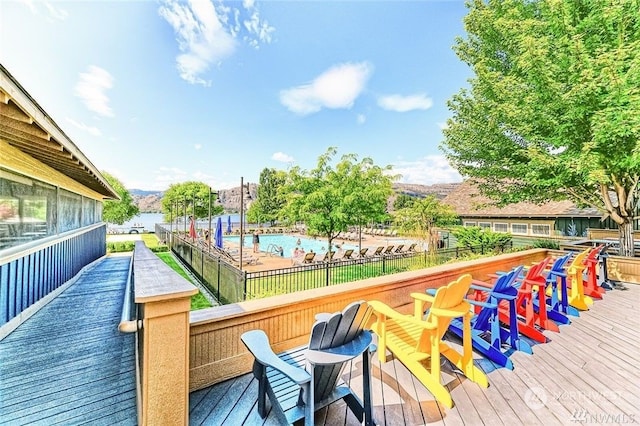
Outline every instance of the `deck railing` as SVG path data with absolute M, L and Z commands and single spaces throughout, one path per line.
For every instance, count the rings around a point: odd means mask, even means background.
M 483 279 L 498 270 L 508 270 L 517 265 L 528 264 L 543 259 L 547 254 L 547 250 L 536 249 L 501 255 L 470 261 L 459 262 L 336 285 L 221 306 L 190 312 L 191 329 L 190 336 L 190 390 L 196 390 L 250 371 L 252 359 L 240 341 L 240 335 L 246 330 L 259 328 L 265 330 L 277 352 L 292 348 L 305 343 L 317 313 L 338 311 L 351 302 L 358 300 L 382 300 L 391 306 L 407 313 L 412 308 L 410 292 L 423 292 L 428 288 L 440 287 L 457 278 L 464 273 L 471 273 L 474 278 Z
M 0 328 L 10 322 L 20 323 L 29 313 L 29 308 L 35 305 L 54 292 L 78 273 L 82 268 L 106 254 L 106 224 L 96 224 L 74 231 L 40 240 L 30 244 L 6 250 L 0 255 Z

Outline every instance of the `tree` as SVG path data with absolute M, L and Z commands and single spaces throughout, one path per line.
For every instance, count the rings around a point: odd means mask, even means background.
M 116 191 L 120 198 L 120 200 L 109 200 L 104 202 L 103 211 L 103 220 L 110 223 L 121 225 L 139 214 L 139 208 L 134 204 L 133 199 L 130 193 L 118 179 L 112 175 L 103 171 L 102 174 L 112 188 Z
M 193 215 L 196 219 L 209 217 L 209 200 L 211 200 L 211 216 L 219 215 L 224 211 L 223 207 L 216 203 L 216 196 L 208 185 L 201 182 L 189 181 L 183 183 L 171 184 L 163 196 L 162 201 L 162 210 L 167 221 L 172 217 L 176 217 Z
M 287 177 L 286 172 L 277 170 L 272 168 L 266 168 L 261 171 L 257 193 L 256 200 L 252 203 L 247 212 L 247 219 L 252 222 L 261 223 L 268 221 L 273 225 L 278 218 L 286 202 L 280 189 L 285 185 Z
M 414 196 L 411 196 L 407 194 L 402 193 L 398 195 L 393 204 L 394 210 L 399 210 L 404 208 L 411 207 L 414 203 L 415 201 L 419 200 L 419 198 Z
M 429 195 L 422 199 L 417 199 L 411 206 L 398 210 L 394 213 L 395 223 L 402 231 L 406 232 L 417 233 L 424 241 L 428 241 L 429 252 L 434 252 L 437 246 L 438 238 L 437 227 L 450 225 L 456 223 L 457 219 L 457 215 L 451 206 L 442 203 L 433 196 Z
M 483 193 L 502 206 L 519 201 L 542 203 L 552 200 L 568 199 L 580 206 L 595 206 L 619 225 L 621 254 L 633 255 L 633 214 L 638 210 L 640 167 L 640 4 L 638 0 L 614 1 L 473 0 L 468 3 L 469 12 L 464 21 L 468 37 L 457 39 L 455 50 L 459 57 L 470 66 L 475 74 L 468 89 L 463 89 L 448 102 L 454 115 L 448 122 L 442 147 L 447 157 L 462 175 L 471 177 Z
M 307 172 L 297 167 L 292 168 L 288 175 L 287 185 L 283 188 L 287 201 L 282 215 L 292 221 L 302 221 L 306 224 L 308 232 L 313 235 L 320 235 L 327 238 L 327 247 L 331 248 L 334 239 L 351 225 L 362 224 L 372 220 L 378 220 L 386 215 L 386 202 L 392 191 L 391 184 L 393 177 L 385 173 L 390 167 L 382 168 L 374 165 L 369 157 L 358 162 L 355 154 L 345 154 L 333 168 L 331 162 L 338 150 L 331 146 L 318 160 L 316 168 Z

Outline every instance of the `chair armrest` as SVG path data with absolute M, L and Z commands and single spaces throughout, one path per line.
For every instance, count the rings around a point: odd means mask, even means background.
M 412 324 L 425 329 L 436 329 L 438 325 L 431 324 L 421 319 L 417 319 L 412 316 L 401 314 L 382 302 L 373 300 L 368 302 L 374 311 L 379 320 L 383 317 L 410 324 Z
M 435 291 L 433 295 L 425 293 L 411 293 L 411 297 L 418 300 L 431 303 L 435 300 Z M 436 289 L 427 289 L 427 291 L 434 290 L 438 290 Z
M 497 304 L 485 302 L 478 301 L 470 299 L 466 299 L 467 302 L 475 306 L 485 307 L 488 308 L 493 309 L 497 308 Z
M 299 385 L 303 384 L 311 380 L 311 376 L 306 370 L 298 368 L 287 363 L 278 357 L 271 348 L 268 337 L 263 330 L 252 330 L 242 334 L 241 339 L 247 348 L 253 355 L 257 362 L 265 366 L 272 367 L 288 377 L 294 382 Z
M 320 350 L 306 350 L 306 360 L 312 364 L 317 365 L 342 363 L 350 360 L 360 355 L 364 352 L 369 349 L 372 341 L 372 337 L 371 332 L 367 330 L 363 330 L 356 338 L 345 344 L 337 347 Z

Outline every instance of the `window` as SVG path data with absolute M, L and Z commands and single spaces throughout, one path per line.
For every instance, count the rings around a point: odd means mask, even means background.
M 0 169 L 0 250 L 22 244 L 54 234 L 56 230 L 56 187 Z
M 533 236 L 534 235 L 538 235 L 549 236 L 550 234 L 550 225 L 534 224 L 532 224 L 531 228 Z
M 489 222 L 478 222 L 478 226 L 483 229 L 491 229 L 491 223 Z
M 469 222 L 465 221 L 464 224 L 465 227 L 474 227 L 476 226 L 476 222 Z
M 494 231 L 497 232 L 508 233 L 508 224 L 506 223 L 494 223 Z
M 526 224 L 513 223 L 512 225 L 511 223 L 511 232 L 514 234 L 528 234 L 528 225 Z

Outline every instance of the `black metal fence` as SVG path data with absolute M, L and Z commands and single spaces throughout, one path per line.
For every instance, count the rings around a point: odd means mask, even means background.
M 271 270 L 253 271 L 241 270 L 223 258 L 176 233 L 171 236 L 167 230 L 157 224 L 156 233 L 160 239 L 166 241 L 173 251 L 221 304 L 225 304 L 333 285 L 437 265 L 476 253 L 495 252 L 482 247 L 441 249 L 432 255 L 426 252 L 397 253 L 352 259 L 339 259 L 328 262 L 318 262 Z M 511 249 L 510 244 L 500 250 Z

